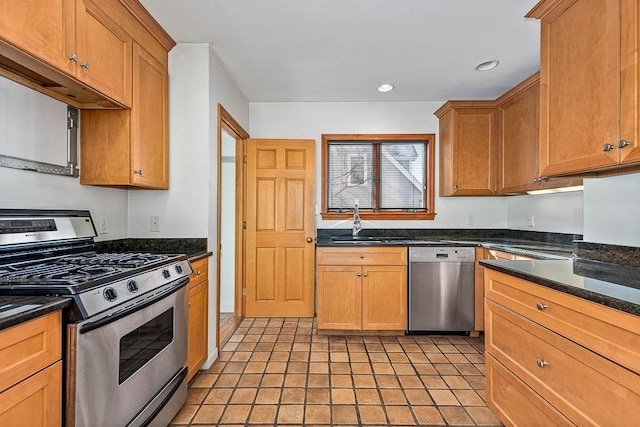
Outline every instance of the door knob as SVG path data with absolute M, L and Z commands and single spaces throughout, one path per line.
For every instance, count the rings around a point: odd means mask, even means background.
M 307 237 L 306 240 L 307 243 L 311 243 L 313 242 L 313 238 L 309 237 Z

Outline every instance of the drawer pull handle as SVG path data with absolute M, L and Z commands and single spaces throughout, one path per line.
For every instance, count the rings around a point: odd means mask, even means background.
M 536 305 L 537 309 L 541 311 L 542 311 L 548 308 L 548 305 L 544 303 L 540 302 L 539 301 Z
M 543 368 L 547 366 L 548 366 L 548 362 L 544 360 L 538 358 L 537 361 L 537 363 L 538 367 Z
M 364 254 L 360 254 L 360 257 L 361 259 L 365 257 L 365 255 Z

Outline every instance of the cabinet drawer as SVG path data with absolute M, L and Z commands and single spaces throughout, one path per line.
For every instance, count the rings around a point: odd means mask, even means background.
M 63 425 L 62 420 L 62 362 L 60 361 L 28 378 L 0 394 L 0 425 L 7 426 L 30 426 L 57 427 Z
M 208 258 L 205 258 L 192 262 L 191 265 L 193 272 L 190 276 L 190 287 L 192 288 L 203 282 L 208 279 Z
M 640 374 L 640 317 L 636 316 L 551 289 L 489 269 L 484 269 L 486 298 L 494 301 L 518 313 L 636 372 Z
M 61 311 L 56 311 L 4 330 L 0 332 L 0 392 L 40 370 L 61 359 Z
M 407 247 L 370 247 L 348 248 L 322 247 L 317 249 L 317 265 L 348 265 L 352 266 L 359 265 L 396 265 L 407 266 Z
M 529 320 L 491 301 L 486 301 L 486 348 L 488 352 L 553 406 L 578 425 L 627 425 L 629 419 L 635 419 L 640 403 L 640 376 Z
M 487 389 L 487 401 L 490 408 L 498 415 L 500 419 L 508 425 L 527 427 L 552 426 L 570 426 L 574 425 L 549 404 L 509 371 L 499 362 L 488 353 L 485 358 Z

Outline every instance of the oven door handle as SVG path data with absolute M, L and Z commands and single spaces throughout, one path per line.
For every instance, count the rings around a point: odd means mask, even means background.
M 159 291 L 145 298 L 143 297 L 132 305 L 119 310 L 93 321 L 82 324 L 79 329 L 79 333 L 83 334 L 91 331 L 116 321 L 132 313 L 147 307 L 185 287 L 189 282 L 189 277 L 185 277 L 165 286 Z

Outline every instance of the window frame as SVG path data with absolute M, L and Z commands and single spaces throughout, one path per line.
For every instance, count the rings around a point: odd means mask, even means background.
M 359 212 L 360 218 L 372 220 L 434 220 L 436 215 L 435 208 L 435 134 L 322 134 L 322 203 L 321 216 L 323 220 L 330 220 L 351 219 L 353 216 L 352 212 L 333 212 L 328 210 L 328 199 L 329 145 L 333 142 L 339 142 L 371 144 L 377 142 L 392 142 L 413 141 L 426 143 L 425 162 L 425 171 L 427 186 L 425 193 L 425 208 L 415 212 L 403 211 L 392 211 L 376 209 L 366 209 L 360 208 Z M 380 160 L 374 155 L 373 171 L 376 177 L 374 184 L 374 194 L 377 199 L 379 193 L 380 173 Z

